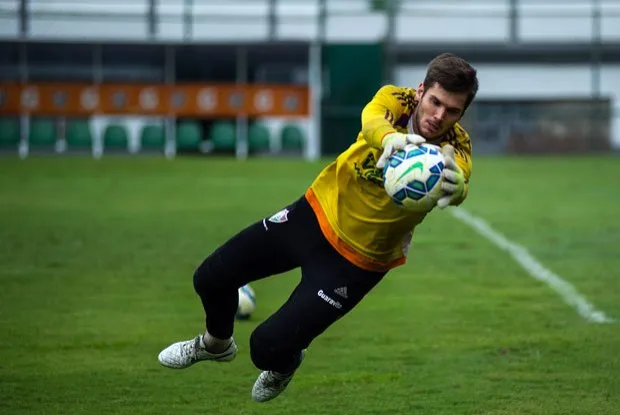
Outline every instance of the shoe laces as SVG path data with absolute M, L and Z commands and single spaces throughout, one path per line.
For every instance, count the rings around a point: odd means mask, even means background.
M 188 356 L 192 359 L 196 359 L 197 349 L 200 348 L 200 335 L 199 335 L 192 341 L 186 342 L 182 344 L 181 345 L 181 353 L 184 355 Z
M 282 374 L 272 371 L 268 371 L 265 377 L 264 385 L 268 388 L 279 388 L 287 383 L 292 378 L 292 374 Z

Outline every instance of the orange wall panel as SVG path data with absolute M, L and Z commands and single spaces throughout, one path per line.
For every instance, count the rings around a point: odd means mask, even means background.
M 269 85 L 205 84 L 153 84 L 105 84 L 95 85 L 72 83 L 40 83 L 34 84 L 0 83 L 0 114 L 64 115 L 69 116 L 87 116 L 95 114 L 110 114 L 161 115 L 183 117 L 234 117 L 239 115 L 256 116 L 309 116 L 309 91 L 307 87 L 299 86 Z

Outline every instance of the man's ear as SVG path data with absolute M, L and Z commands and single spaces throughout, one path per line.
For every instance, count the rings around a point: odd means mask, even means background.
M 422 83 L 420 83 L 417 88 L 416 91 L 416 96 L 417 94 L 420 98 L 424 93 L 424 84 Z

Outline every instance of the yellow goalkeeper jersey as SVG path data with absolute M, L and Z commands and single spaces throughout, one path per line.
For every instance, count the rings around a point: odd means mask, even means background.
M 414 229 L 424 218 L 426 214 L 406 212 L 393 202 L 383 188 L 382 171 L 374 165 L 382 153 L 381 141 L 385 135 L 392 132 L 414 133 L 413 114 L 417 104 L 415 89 L 386 85 L 380 89 L 362 111 L 362 127 L 355 142 L 320 173 L 306 193 L 306 197 L 315 212 L 324 235 L 337 251 L 355 265 L 366 270 L 383 272 L 405 263 Z M 463 172 L 467 190 L 472 167 L 471 154 L 471 144 L 468 133 L 457 123 L 444 137 L 430 143 L 441 145 L 452 144 L 455 149 L 457 163 Z

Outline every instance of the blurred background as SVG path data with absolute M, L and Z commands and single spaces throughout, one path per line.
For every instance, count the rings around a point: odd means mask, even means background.
M 0 144 L 3 152 L 17 152 L 24 157 L 34 152 L 89 153 L 98 158 L 107 153 L 158 153 L 170 157 L 180 154 L 225 154 L 240 158 L 264 154 L 294 155 L 312 160 L 344 150 L 358 133 L 360 109 L 384 82 L 415 87 L 422 81 L 428 60 L 445 50 L 462 55 L 477 67 L 481 84 L 478 99 L 463 120 L 474 140 L 476 154 L 609 152 L 620 148 L 620 4 L 619 0 L 110 0 L 0 0 Z

